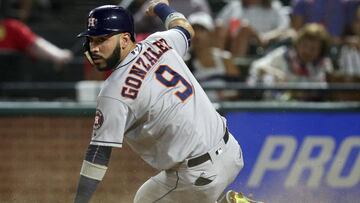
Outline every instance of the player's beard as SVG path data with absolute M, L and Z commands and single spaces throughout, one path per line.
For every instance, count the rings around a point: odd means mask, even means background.
M 111 54 L 109 58 L 105 59 L 106 64 L 107 65 L 103 67 L 99 66 L 96 66 L 96 68 L 100 71 L 105 71 L 115 69 L 121 61 L 120 58 L 121 50 L 120 45 L 118 42 L 117 45 L 114 50 L 112 54 Z

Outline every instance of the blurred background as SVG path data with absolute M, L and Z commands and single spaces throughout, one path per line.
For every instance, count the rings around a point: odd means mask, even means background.
M 170 5 L 186 16 L 195 29 L 196 34 L 188 54 L 184 59 L 188 66 L 205 90 L 219 112 L 227 118 L 230 130 L 235 134 L 243 148 L 246 167 L 231 187 L 269 202 L 357 202 L 360 177 L 360 22 L 360 1 L 354 0 L 171 0 Z M 83 41 L 75 36 L 85 28 L 86 16 L 91 9 L 104 4 L 117 4 L 129 9 L 134 15 L 137 42 L 164 28 L 159 19 L 145 16 L 146 0 L 98 1 L 92 0 L 63 1 L 45 0 L 0 0 L 0 155 L 3 161 L 0 165 L 0 202 L 71 202 L 74 194 L 83 157 L 91 133 L 97 95 L 103 82 L 112 72 L 96 72 L 83 56 Z M 125 145 L 123 150 L 115 150 L 109 171 L 92 202 L 131 202 L 138 187 L 148 178 L 156 172 L 148 166 Z

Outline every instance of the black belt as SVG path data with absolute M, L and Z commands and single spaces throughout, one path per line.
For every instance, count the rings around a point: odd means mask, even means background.
M 203 163 L 209 160 L 211 160 L 210 154 L 208 153 L 206 153 L 200 156 L 195 158 L 189 159 L 187 163 L 188 167 L 193 167 Z M 229 137 L 229 133 L 227 127 L 224 135 L 223 138 L 223 139 L 225 143 L 225 145 L 228 141 Z

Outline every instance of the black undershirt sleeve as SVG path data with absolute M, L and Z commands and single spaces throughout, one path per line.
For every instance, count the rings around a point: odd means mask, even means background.
M 89 162 L 101 165 L 103 165 L 107 166 L 111 155 L 112 149 L 112 147 L 95 145 L 89 145 L 85 156 L 85 160 Z
M 88 203 L 90 200 L 97 187 L 97 186 L 100 181 L 86 177 L 81 175 L 80 177 L 78 186 L 75 198 L 74 203 Z
M 98 185 L 100 181 L 86 177 L 82 175 L 80 177 L 78 186 L 75 198 L 74 203 L 88 203 L 90 200 Z M 103 165 L 107 166 L 111 155 L 112 147 L 101 146 L 95 145 L 89 145 L 85 156 L 85 160 L 89 162 L 101 165 Z

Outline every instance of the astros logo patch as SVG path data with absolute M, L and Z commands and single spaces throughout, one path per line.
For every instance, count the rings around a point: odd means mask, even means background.
M 102 125 L 104 121 L 104 117 L 102 113 L 99 109 L 96 109 L 96 113 L 94 122 L 93 129 L 95 130 L 99 129 Z
M 90 17 L 92 18 L 88 18 L 88 26 L 89 28 L 94 27 L 96 26 L 97 20 L 96 18 Z

